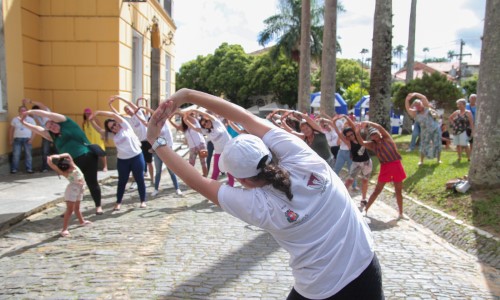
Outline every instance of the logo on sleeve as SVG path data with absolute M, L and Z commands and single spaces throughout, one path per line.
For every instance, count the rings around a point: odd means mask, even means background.
M 322 190 L 325 185 L 325 180 L 319 175 L 317 175 L 313 173 L 311 173 L 307 183 L 307 187 L 318 190 Z
M 293 211 L 289 209 L 289 210 L 286 211 L 285 214 L 289 223 L 292 223 L 296 221 L 299 217 L 299 215 Z

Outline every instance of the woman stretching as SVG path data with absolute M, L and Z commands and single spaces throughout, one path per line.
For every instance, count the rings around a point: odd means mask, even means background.
M 148 125 L 148 139 L 160 158 L 187 184 L 228 213 L 252 225 L 262 228 L 271 234 L 282 248 L 290 253 L 290 264 L 296 282 L 287 299 L 383 299 L 381 268 L 376 257 L 370 231 L 343 184 L 328 164 L 301 139 L 252 114 L 243 108 L 217 97 L 197 91 L 181 89 L 160 105 Z M 158 140 L 164 122 L 183 103 L 197 104 L 223 117 L 239 123 L 250 134 L 243 134 L 227 142 L 220 156 L 219 165 L 222 170 L 233 175 L 246 189 L 235 188 L 201 176 L 198 171 L 171 149 L 160 144 Z
M 182 131 L 187 142 L 189 150 L 189 163 L 193 166 L 195 165 L 197 155 L 199 158 L 200 164 L 202 168 L 203 176 L 208 176 L 208 169 L 206 159 L 207 158 L 200 154 L 203 151 L 207 151 L 205 140 L 201 132 L 195 130 L 194 128 L 200 128 L 199 124 L 195 117 L 178 111 L 173 114 L 171 118 L 169 118 L 169 123 L 179 131 Z M 172 119 L 177 116 L 180 120 L 180 124 L 178 124 Z M 191 126 L 187 126 L 189 122 Z
M 371 140 L 372 141 L 365 141 L 361 135 L 359 128 L 356 132 L 357 139 L 368 149 L 375 153 L 380 162 L 380 170 L 377 184 L 373 192 L 370 196 L 367 204 L 365 208 L 366 213 L 383 189 L 386 183 L 393 181 L 399 213 L 398 219 L 407 219 L 403 214 L 403 199 L 402 195 L 403 181 L 406 177 L 405 171 L 401 162 L 401 156 L 398 151 L 395 143 L 390 134 L 380 125 L 369 121 L 361 122 L 362 127 L 372 126 L 368 130 L 368 134 Z
M 116 211 L 120 210 L 126 185 L 128 181 L 131 171 L 137 184 L 140 200 L 140 208 L 146 207 L 146 190 L 144 176 L 145 161 L 143 156 L 139 139 L 128 122 L 122 117 L 114 112 L 104 111 L 97 111 L 89 117 L 92 125 L 100 133 L 105 136 L 106 141 L 110 132 L 113 136 L 113 138 L 117 151 L 117 169 L 118 173 L 117 200 L 113 210 Z M 105 130 L 98 126 L 94 120 L 99 114 L 108 118 L 104 123 Z
M 34 109 L 25 112 L 23 116 L 30 115 L 39 116 L 48 120 L 45 124 L 45 127 L 29 124 L 23 120 L 23 124 L 35 133 L 39 134 L 44 138 L 54 143 L 56 148 L 59 153 L 69 153 L 76 164 L 82 172 L 95 204 L 97 216 L 103 214 L 101 203 L 101 190 L 98 181 L 98 157 L 87 147 L 90 143 L 82 129 L 71 119 L 64 115 L 43 110 Z
M 193 126 L 194 125 L 187 120 L 184 120 L 191 128 L 199 132 L 205 133 L 214 144 L 214 165 L 211 178 L 214 180 L 217 180 L 221 172 L 219 167 L 219 163 L 220 155 L 225 145 L 231 138 L 231 137 L 223 123 L 219 119 L 213 115 L 202 111 L 197 109 L 194 109 L 185 113 L 187 114 L 196 113 L 200 115 L 199 124 L 201 125 L 201 129 Z M 230 186 L 234 186 L 234 178 L 232 174 L 228 173 L 228 183 Z

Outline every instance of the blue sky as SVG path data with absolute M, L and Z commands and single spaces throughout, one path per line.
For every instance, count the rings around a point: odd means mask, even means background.
M 217 47 L 224 42 L 241 45 L 247 53 L 264 48 L 257 43 L 258 33 L 264 29 L 264 19 L 278 13 L 278 0 L 174 0 L 173 16 L 177 29 L 175 37 L 176 48 L 175 59 L 175 69 L 178 70 L 183 63 L 194 59 L 199 55 L 206 55 L 214 52 Z M 463 58 L 465 62 L 479 62 L 481 42 L 480 38 L 482 34 L 484 23 L 485 0 L 417 0 L 416 60 L 423 60 L 425 55 L 429 57 L 445 57 L 450 50 L 460 53 L 460 39 L 464 40 L 465 44 L 463 52 L 472 54 Z M 371 54 L 375 0 L 343 0 L 342 3 L 346 10 L 338 16 L 337 33 L 343 52 L 337 57 L 361 59 L 360 50 L 366 47 Z M 393 47 L 400 44 L 406 46 L 408 39 L 408 26 L 411 0 L 393 0 Z M 424 47 L 431 49 L 426 55 L 423 51 Z

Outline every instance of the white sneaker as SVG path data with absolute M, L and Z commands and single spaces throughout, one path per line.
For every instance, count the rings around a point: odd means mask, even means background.
M 156 197 L 158 195 L 159 191 L 158 190 L 154 190 L 151 194 L 151 197 Z
M 134 182 L 130 185 L 129 189 L 136 189 L 137 188 L 137 184 L 138 183 Z
M 177 189 L 176 192 L 177 195 L 182 195 L 182 191 L 179 189 Z

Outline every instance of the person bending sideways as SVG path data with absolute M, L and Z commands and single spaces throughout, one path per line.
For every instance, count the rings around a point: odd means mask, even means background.
M 148 139 L 160 158 L 187 184 L 228 213 L 250 224 L 266 230 L 290 255 L 290 264 L 295 281 L 287 299 L 384 299 L 381 270 L 374 248 L 371 232 L 340 179 L 325 161 L 301 139 L 248 112 L 243 108 L 217 97 L 193 90 L 181 89 L 159 105 L 148 125 Z M 176 109 L 184 103 L 196 104 L 242 126 L 250 134 L 242 134 L 228 141 L 220 155 L 219 166 L 221 170 L 232 175 L 245 188 L 235 188 L 203 176 L 184 159 L 167 146 L 160 134 L 163 124 Z

